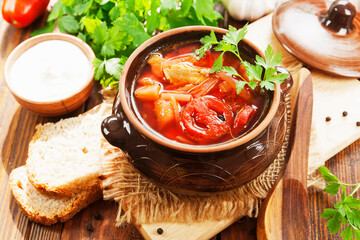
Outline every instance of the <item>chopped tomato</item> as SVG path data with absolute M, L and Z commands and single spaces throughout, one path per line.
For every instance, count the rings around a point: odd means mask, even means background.
M 233 128 L 232 130 L 232 134 L 235 136 L 241 133 L 244 128 L 245 128 L 246 124 L 250 121 L 252 117 L 255 113 L 255 109 L 253 107 L 246 105 L 246 106 L 239 110 L 236 115 L 234 122 Z
M 206 51 L 203 57 L 194 63 L 194 65 L 201 67 L 213 68 L 212 67 L 213 65 L 216 58 L 215 58 L 213 54 L 210 53 L 210 51 Z
M 192 139 L 199 143 L 205 143 L 211 140 L 217 139 L 223 136 L 229 132 L 232 125 L 233 119 L 233 114 L 230 108 L 225 105 L 222 101 L 214 97 L 208 96 L 203 96 L 205 97 L 200 97 L 193 100 L 185 106 L 181 113 L 181 121 L 183 125 L 185 134 L 189 136 Z
M 235 80 L 231 75 L 230 77 L 227 73 L 223 72 L 217 72 L 216 75 L 221 79 L 229 84 L 229 86 L 235 89 L 236 89 L 236 84 L 237 80 Z
M 252 102 L 253 96 L 252 91 L 250 87 L 246 85 L 241 91 L 238 95 L 241 99 L 243 99 L 245 102 L 250 103 Z

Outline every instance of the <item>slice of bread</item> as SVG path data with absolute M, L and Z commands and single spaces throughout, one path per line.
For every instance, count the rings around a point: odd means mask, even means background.
M 29 180 L 35 188 L 48 194 L 53 194 L 59 196 L 71 196 L 79 192 L 86 190 L 99 183 L 98 177 L 100 176 L 102 167 L 101 158 L 101 142 L 102 136 L 100 127 L 103 119 L 107 116 L 111 114 L 111 104 L 104 103 L 79 116 L 62 120 L 56 123 L 47 123 L 43 125 L 37 125 L 37 130 L 32 140 L 29 145 L 28 157 L 26 163 L 26 169 Z
M 101 199 L 102 193 L 100 185 L 93 185 L 85 191 L 83 191 L 72 197 L 59 197 L 49 196 L 40 192 L 35 188 L 32 185 L 27 178 L 25 166 L 23 166 L 13 170 L 10 175 L 9 183 L 13 196 L 25 215 L 32 221 L 46 225 L 50 225 L 59 222 L 67 221 L 82 209 L 86 207 L 94 201 Z

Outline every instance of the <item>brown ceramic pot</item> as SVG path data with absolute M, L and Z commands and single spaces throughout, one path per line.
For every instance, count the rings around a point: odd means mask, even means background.
M 113 105 L 113 114 L 105 119 L 102 124 L 102 133 L 111 144 L 120 148 L 128 153 L 129 160 L 137 170 L 150 180 L 177 192 L 195 194 L 205 194 L 233 189 L 252 180 L 261 174 L 272 162 L 281 148 L 285 135 L 285 105 L 282 97 L 283 93 L 278 84 L 275 91 L 268 94 L 269 106 L 263 117 L 253 129 L 245 135 L 223 143 L 208 145 L 188 145 L 169 140 L 143 124 L 134 109 L 132 94 L 138 70 L 141 65 L 151 52 L 173 44 L 177 44 L 186 41 L 199 41 L 201 37 L 209 34 L 212 29 L 219 38 L 228 31 L 224 29 L 201 26 L 192 26 L 167 31 L 156 36 L 147 41 L 137 48 L 129 58 L 124 67 L 119 84 L 119 90 Z M 244 39 L 239 46 L 243 58 L 248 61 L 253 61 L 256 54 L 263 55 L 252 43 Z

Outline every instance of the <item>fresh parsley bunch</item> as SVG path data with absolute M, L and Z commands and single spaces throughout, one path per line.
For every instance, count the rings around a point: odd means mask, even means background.
M 111 86 L 117 86 L 123 66 L 129 55 L 142 43 L 158 32 L 167 30 L 178 27 L 192 25 L 208 25 L 217 26 L 217 20 L 222 18 L 221 14 L 214 10 L 214 2 L 219 0 L 58 0 L 48 17 L 46 26 L 32 33 L 32 35 L 48 32 L 52 32 L 57 22 L 57 24 L 61 32 L 66 32 L 77 36 L 89 44 L 95 53 L 96 57 L 93 62 L 95 69 L 95 80 L 99 80 L 104 87 Z
M 247 32 L 247 24 L 241 29 L 236 29 L 235 27 L 229 26 L 229 30 L 219 42 L 213 30 L 209 35 L 204 37 L 200 40 L 203 46 L 194 53 L 201 59 L 204 56 L 205 52 L 215 45 L 214 50 L 222 52 L 218 58 L 214 62 L 211 73 L 222 71 L 231 76 L 233 75 L 241 78 L 242 81 L 236 81 L 237 94 L 239 94 L 246 84 L 253 89 L 260 85 L 260 87 L 271 91 L 275 90 L 274 83 L 282 83 L 290 74 L 280 73 L 276 74 L 278 69 L 274 68 L 281 63 L 281 51 L 276 54 L 269 44 L 265 52 L 265 59 L 256 54 L 256 58 L 255 65 L 242 60 L 238 46 L 239 42 L 244 38 Z M 223 66 L 223 56 L 227 52 L 231 52 L 238 58 L 245 67 L 249 81 L 246 81 L 233 67 Z
M 351 240 L 354 236 L 356 240 L 360 240 L 360 200 L 353 197 L 354 194 L 358 191 L 360 187 L 360 183 L 354 184 L 347 184 L 342 182 L 335 176 L 325 167 L 320 167 L 319 170 L 320 173 L 328 184 L 324 190 L 326 192 L 331 194 L 329 195 L 333 195 L 338 194 L 340 187 L 342 191 L 341 196 L 341 201 L 335 204 L 333 208 L 326 208 L 321 215 L 322 218 L 329 219 L 327 222 L 327 226 L 330 233 L 333 234 L 337 232 L 341 229 L 342 223 L 346 228 L 339 234 L 346 240 Z M 353 189 L 350 195 L 346 195 L 346 188 L 351 188 Z

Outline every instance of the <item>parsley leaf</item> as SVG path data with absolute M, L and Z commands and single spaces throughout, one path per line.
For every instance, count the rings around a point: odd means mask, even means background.
M 75 17 L 70 15 L 67 15 L 60 17 L 58 23 L 59 28 L 61 32 L 76 33 L 78 32 L 80 27 L 78 22 L 75 18 Z
M 258 64 L 264 67 L 265 68 L 270 68 L 275 67 L 280 64 L 282 60 L 281 57 L 281 52 L 279 52 L 275 55 L 274 55 L 275 53 L 273 49 L 272 49 L 270 45 L 269 44 L 267 48 L 265 51 L 265 59 L 264 59 L 260 57 L 256 57 L 257 64 Z
M 241 77 L 240 76 L 242 75 L 239 75 L 235 68 L 227 66 L 223 66 L 221 70 L 231 76 L 233 75 Z
M 119 18 L 113 22 L 114 25 L 119 27 L 120 28 L 129 35 L 133 36 L 133 44 L 136 48 L 137 47 L 142 43 L 148 39 L 150 38 L 143 25 L 137 18 L 134 14 L 129 13 L 125 13 Z
M 340 184 L 335 182 L 330 182 L 326 187 L 324 190 L 326 192 L 330 194 L 330 195 L 334 195 L 337 194 L 338 191 L 340 187 Z
M 237 29 L 230 25 L 229 30 L 222 38 L 223 39 L 219 41 L 213 31 L 207 36 L 203 37 L 200 41 L 203 45 L 200 49 L 196 50 L 195 54 L 198 58 L 202 58 L 209 49 L 215 44 L 214 50 L 222 52 L 220 56 L 216 59 L 210 73 L 221 71 L 225 72 L 229 75 L 234 75 L 240 77 L 243 83 L 236 83 L 237 93 L 239 94 L 243 88 L 247 85 L 254 90 L 258 86 L 264 89 L 273 91 L 275 88 L 275 84 L 280 84 L 290 75 L 283 73 L 277 73 L 277 69 L 275 67 L 281 63 L 281 53 L 276 54 L 269 44 L 265 52 L 265 59 L 257 55 L 256 58 L 255 65 L 242 60 L 238 46 L 239 42 L 244 38 L 247 32 L 247 23 L 243 28 Z M 226 52 L 230 52 L 238 57 L 238 58 L 244 66 L 249 81 L 245 80 L 246 79 L 239 74 L 234 72 L 235 69 L 230 69 L 223 66 L 223 54 Z
M 329 182 L 333 181 L 337 182 L 340 180 L 337 177 L 332 174 L 328 168 L 324 167 L 321 167 L 318 169 L 320 173 L 324 179 L 325 181 Z
M 321 216 L 322 218 L 329 219 L 326 224 L 330 233 L 333 234 L 341 230 L 341 225 L 345 225 L 345 230 L 341 232 L 340 236 L 345 240 L 351 240 L 355 235 L 355 239 L 359 239 L 360 235 L 360 200 L 353 197 L 360 187 L 360 183 L 354 184 L 347 184 L 342 182 L 335 176 L 325 167 L 320 167 L 319 170 L 320 173 L 328 184 L 324 190 L 324 191 L 333 195 L 337 193 L 341 187 L 341 201 L 336 203 L 333 208 L 329 208 L 325 209 Z M 355 188 L 350 195 L 346 196 L 346 187 L 350 187 Z
M 360 240 L 360 230 L 355 229 L 354 232 L 355 240 Z
M 223 67 L 222 62 L 223 55 L 225 53 L 221 53 L 223 54 L 220 54 L 220 56 L 215 60 L 211 70 L 210 73 L 214 73 L 220 71 L 222 68 Z
M 343 240 L 351 240 L 353 239 L 353 235 L 351 227 L 350 226 L 346 228 L 340 235 L 341 236 L 345 239 Z
M 229 24 L 229 29 L 228 34 L 227 32 L 223 38 L 223 40 L 227 43 L 229 43 L 233 45 L 237 46 L 239 42 L 243 39 L 248 31 L 247 30 L 247 23 L 244 27 L 238 30 L 234 27 L 230 25 Z
M 211 23 L 217 20 L 217 19 L 221 19 L 222 17 L 220 13 L 215 11 L 214 10 L 213 0 L 196 0 L 194 5 L 197 18 L 198 18 L 203 25 L 208 25 L 208 23 Z

